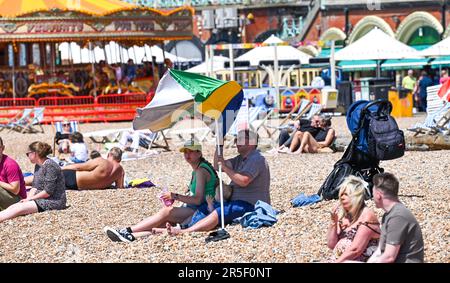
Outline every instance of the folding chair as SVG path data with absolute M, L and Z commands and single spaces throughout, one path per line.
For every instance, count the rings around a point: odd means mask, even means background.
M 311 118 L 315 115 L 321 114 L 320 113 L 322 109 L 322 105 L 317 103 L 312 103 L 309 111 L 305 118 L 306 119 L 311 120 Z
M 63 123 L 62 121 L 59 121 L 55 122 L 55 130 L 56 130 L 54 139 L 53 140 L 53 151 L 55 154 L 56 146 L 56 142 L 57 138 L 56 137 L 57 133 L 63 133 Z M 73 134 L 74 132 L 78 132 L 79 125 L 78 121 L 70 121 L 70 132 L 68 133 Z
M 10 131 L 15 130 L 22 133 L 35 133 L 39 132 L 44 133 L 44 130 L 41 124 L 44 118 L 44 112 L 45 108 L 43 107 L 35 107 L 31 112 L 28 117 L 30 117 L 32 113 L 33 114 L 33 118 L 25 119 L 21 121 L 14 122 L 12 127 L 11 127 Z M 35 128 L 37 125 L 40 129 Z
M 268 119 L 272 114 L 273 113 L 273 109 L 270 109 L 262 119 L 257 119 L 251 123 L 252 126 L 255 131 L 258 132 L 260 128 L 263 128 L 266 132 L 269 138 L 273 137 L 272 136 L 272 133 L 269 131 L 267 123 Z M 259 118 L 259 114 L 260 114 L 259 112 L 257 118 Z
M 0 125 L 0 131 L 4 130 L 6 128 L 10 129 L 10 131 L 14 128 L 16 124 L 23 125 L 25 125 L 27 121 L 31 118 L 31 115 L 33 111 L 33 108 L 24 108 L 22 112 L 18 112 L 7 124 L 4 124 Z
M 294 115 L 293 123 L 294 122 L 298 120 L 302 118 L 301 117 L 307 113 L 311 107 L 312 102 L 306 99 L 301 99 L 300 103 L 295 106 L 288 114 L 280 123 L 278 126 L 268 126 L 268 127 L 276 129 L 269 135 L 272 136 L 276 133 L 274 132 L 290 127 L 289 125 L 285 125 L 287 121 L 291 119 Z M 297 111 L 297 114 L 294 113 Z
M 263 107 L 251 107 L 253 108 L 249 108 L 248 117 L 248 121 L 246 118 L 244 121 L 242 116 L 236 118 L 225 136 L 225 139 L 229 138 L 231 141 L 227 144 L 227 148 L 231 147 L 234 143 L 235 137 L 237 137 L 238 131 L 238 124 L 243 123 L 247 124 L 247 123 L 253 127 L 257 127 L 259 128 L 254 130 L 257 130 L 262 126 L 269 116 L 268 114 L 262 119 L 260 119 L 260 123 L 254 122 L 257 121 L 260 114 L 263 109 Z M 272 111 L 273 110 L 269 111 L 271 113 Z
M 450 102 L 446 102 L 442 107 L 438 109 L 434 112 L 429 112 L 424 122 L 422 123 L 417 123 L 411 128 L 406 130 L 416 133 L 413 135 L 416 136 L 419 134 L 436 134 L 437 132 L 445 130 L 445 127 L 448 123 L 448 119 L 450 108 Z
M 139 144 L 140 146 L 145 148 L 149 150 L 153 148 L 162 148 L 168 151 L 170 150 L 169 147 L 169 143 L 168 145 L 167 139 L 163 131 L 159 131 L 150 134 L 140 133 L 139 138 L 140 136 Z M 162 144 L 156 142 L 158 139 L 161 134 L 162 140 L 163 143 L 164 141 L 164 145 L 160 145 Z

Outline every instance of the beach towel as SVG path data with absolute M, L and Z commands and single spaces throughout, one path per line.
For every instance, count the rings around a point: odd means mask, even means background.
M 147 188 L 156 186 L 151 182 L 151 180 L 147 178 L 141 178 L 139 179 L 134 179 L 129 182 L 127 182 L 126 188 Z
M 297 207 L 310 205 L 321 201 L 323 199 L 317 194 L 307 196 L 303 193 L 302 193 L 290 201 L 292 205 L 294 206 L 292 207 Z
M 264 202 L 259 200 L 255 205 L 255 209 L 253 212 L 249 212 L 245 213 L 242 217 L 237 218 L 233 220 L 233 223 L 240 223 L 243 228 L 251 228 L 256 229 L 265 226 L 267 227 L 272 226 L 277 222 L 276 216 L 280 213 L 271 206 Z

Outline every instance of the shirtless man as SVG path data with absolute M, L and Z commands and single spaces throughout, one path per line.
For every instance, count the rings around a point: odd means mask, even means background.
M 92 159 L 84 163 L 66 165 L 62 168 L 65 179 L 66 189 L 81 190 L 103 189 L 111 187 L 114 182 L 116 188 L 124 188 L 124 177 L 125 173 L 124 170 L 120 164 L 122 153 L 121 149 L 114 147 L 108 153 L 107 159 L 99 158 Z

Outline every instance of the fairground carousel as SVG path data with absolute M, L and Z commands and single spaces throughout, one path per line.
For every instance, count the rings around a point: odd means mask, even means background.
M 124 48 L 135 46 L 153 45 L 168 40 L 177 40 L 190 39 L 193 33 L 192 29 L 193 9 L 189 7 L 183 7 L 168 11 L 162 11 L 138 6 L 115 0 L 0 0 L 0 98 L 17 98 L 47 95 L 66 96 L 89 94 L 97 95 L 103 93 L 100 88 L 101 78 L 96 79 L 96 72 L 101 71 L 102 66 L 98 66 L 92 60 L 90 64 L 74 64 L 73 60 L 61 60 L 60 44 L 76 44 L 91 51 L 96 47 L 104 47 L 111 41 Z M 125 88 L 131 88 L 131 84 L 126 84 Z M 154 67 L 150 56 L 149 64 Z

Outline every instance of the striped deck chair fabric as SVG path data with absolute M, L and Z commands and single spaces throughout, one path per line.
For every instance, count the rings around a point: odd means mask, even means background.
M 24 125 L 31 119 L 31 115 L 33 111 L 33 108 L 26 108 L 21 112 L 20 112 L 14 117 L 6 124 L 0 126 L 0 131 L 7 128 L 8 129 L 12 130 L 17 126 Z

